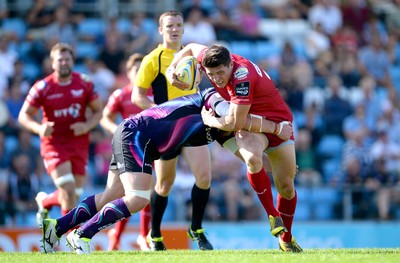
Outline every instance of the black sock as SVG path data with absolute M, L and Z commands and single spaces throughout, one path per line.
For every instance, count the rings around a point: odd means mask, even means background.
M 161 196 L 154 191 L 153 191 L 150 202 L 151 206 L 151 236 L 154 237 L 161 237 L 161 225 L 162 219 L 166 209 L 168 202 L 168 196 L 166 197 Z
M 210 192 L 210 188 L 206 189 L 206 190 L 198 188 L 195 184 L 192 189 L 191 195 L 192 205 L 192 218 L 191 229 L 194 230 L 201 229 L 202 227 L 202 223 L 205 212 L 206 206 L 209 198 Z

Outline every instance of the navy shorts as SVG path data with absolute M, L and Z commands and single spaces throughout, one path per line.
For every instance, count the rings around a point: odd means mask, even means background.
M 139 131 L 135 122 L 129 121 L 130 122 L 123 121 L 118 127 L 114 134 L 112 141 L 112 147 L 113 151 L 109 168 L 111 170 L 118 170 L 119 174 L 126 172 L 138 172 L 152 174 L 152 164 L 155 159 L 159 159 L 160 155 L 151 140 L 147 135 Z

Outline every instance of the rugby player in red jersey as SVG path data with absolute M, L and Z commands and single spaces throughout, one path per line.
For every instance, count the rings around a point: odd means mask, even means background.
M 50 56 L 53 73 L 38 81 L 31 88 L 19 114 L 18 120 L 23 127 L 40 136 L 40 150 L 47 172 L 51 177 L 58 190 L 48 195 L 40 191 L 36 197 L 38 208 L 37 220 L 41 228 L 43 219 L 47 217 L 48 211 L 54 205 L 61 206 L 61 211 L 64 215 L 77 204 L 79 197 L 82 193 L 88 159 L 89 147 L 89 131 L 98 125 L 102 112 L 102 104 L 94 87 L 88 76 L 73 71 L 74 63 L 74 51 L 68 44 L 58 43 L 51 48 Z M 36 120 L 41 110 L 41 122 Z
M 217 116 L 210 110 L 202 110 L 203 122 L 208 126 L 228 131 L 234 131 L 239 152 L 246 163 L 248 179 L 268 214 L 273 235 L 279 237 L 279 246 L 281 250 L 289 252 L 301 252 L 302 250 L 292 235 L 292 225 L 297 202 L 297 196 L 294 184 L 294 179 L 296 172 L 296 165 L 294 139 L 293 134 L 290 140 L 284 141 L 276 135 L 282 127 L 281 123 L 292 122 L 293 118 L 292 113 L 278 91 L 269 75 L 255 64 L 247 59 L 235 54 L 231 54 L 227 48 L 221 45 L 214 45 L 210 47 L 193 43 L 188 45 L 176 54 L 167 71 L 166 75 L 172 85 L 182 89 L 187 89 L 188 84 L 178 81 L 174 72 L 178 61 L 185 56 L 195 56 L 200 62 L 206 74 L 219 94 L 226 100 L 230 101 L 229 112 L 227 116 Z M 275 122 L 275 132 L 271 134 L 262 133 L 261 129 L 257 132 L 251 132 L 243 130 L 248 114 L 261 123 L 267 119 Z M 271 188 L 271 183 L 263 167 L 262 157 L 265 150 L 270 160 L 274 181 L 278 192 L 277 205 L 275 210 Z M 286 231 L 274 231 L 276 224 L 282 221 Z

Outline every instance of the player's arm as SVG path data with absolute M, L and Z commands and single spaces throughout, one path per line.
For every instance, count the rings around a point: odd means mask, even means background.
M 142 109 L 146 109 L 152 107 L 157 105 L 147 96 L 148 90 L 148 89 L 134 85 L 131 96 L 131 101 Z
M 117 114 L 113 112 L 107 106 L 103 109 L 102 116 L 102 117 L 100 121 L 100 124 L 104 130 L 105 130 L 112 134 L 114 133 L 118 126 L 115 122 L 117 115 Z
M 227 131 L 238 131 L 244 128 L 246 124 L 247 116 L 251 105 L 240 105 L 233 103 L 229 104 L 228 114 L 224 116 L 216 117 L 213 113 L 211 109 L 208 111 L 203 108 L 202 112 L 202 116 L 204 124 L 208 126 Z
M 166 76 L 167 80 L 171 83 L 171 85 L 183 90 L 187 89 L 190 86 L 186 83 L 182 82 L 177 79 L 177 75 L 175 73 L 175 69 L 178 63 L 183 57 L 188 56 L 193 56 L 197 58 L 200 53 L 203 49 L 207 48 L 207 46 L 199 44 L 193 43 L 186 45 L 182 50 L 181 50 L 175 54 L 174 58 L 169 66 L 166 71 Z
M 35 115 L 38 113 L 39 109 L 29 104 L 29 102 L 25 101 L 20 111 L 18 118 L 19 123 L 26 129 L 34 133 L 39 135 L 41 137 L 48 136 L 52 134 L 54 125 L 54 122 L 50 122 L 40 123 L 34 119 Z
M 102 109 L 103 105 L 100 98 L 96 98 L 89 103 L 88 106 L 91 110 L 91 115 L 87 120 L 86 122 L 77 122 L 71 125 L 69 129 L 73 130 L 75 136 L 76 136 L 82 135 L 88 132 L 99 124 L 99 122 L 102 116 Z
M 248 113 L 247 107 L 243 107 L 236 109 L 238 105 L 231 103 L 219 97 L 214 100 L 215 105 L 214 103 L 208 111 L 203 106 L 202 113 L 203 122 L 207 125 L 211 127 L 224 127 L 225 121 L 230 121 L 234 124 L 235 119 L 232 115 L 232 111 L 244 111 L 238 116 L 242 117 L 247 111 Z M 247 114 L 245 117 L 245 123 L 242 128 L 242 129 L 254 132 L 270 133 L 276 135 L 283 140 L 287 140 L 291 138 L 293 132 L 293 128 L 290 122 L 286 121 L 281 122 L 278 124 L 272 121 L 268 120 L 261 116 L 252 114 Z M 233 124 L 230 129 L 232 130 L 236 128 Z M 228 119 L 221 117 L 216 116 L 227 116 Z M 229 129 L 229 126 L 225 126 L 226 129 Z M 233 108 L 230 106 L 233 104 Z

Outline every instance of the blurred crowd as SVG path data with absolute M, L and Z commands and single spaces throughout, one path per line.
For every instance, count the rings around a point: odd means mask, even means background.
M 299 193 L 299 218 L 304 220 L 321 219 L 369 219 L 390 220 L 400 217 L 400 53 L 400 0 L 192 0 L 176 0 L 174 8 L 183 12 L 185 19 L 184 44 L 195 42 L 207 45 L 221 42 L 233 52 L 251 59 L 269 73 L 294 114 L 297 162 L 299 169 L 296 179 Z M 140 1 L 74 0 L 30 1 L 0 0 L 0 225 L 25 223 L 25 216 L 33 215 L 37 208 L 33 199 L 40 188 L 53 188 L 39 156 L 39 138 L 20 128 L 16 119 L 28 90 L 34 82 L 52 72 L 49 60 L 49 48 L 59 41 L 74 45 L 76 52 L 76 70 L 89 75 L 104 102 L 111 92 L 128 83 L 125 67 L 127 57 L 134 52 L 147 53 L 161 41 L 158 31 L 157 12 L 139 9 L 125 16 L 118 14 L 118 5 L 139 6 Z M 261 210 L 245 175 L 243 164 L 217 144 L 212 144 L 213 178 L 211 197 L 207 210 L 207 220 L 261 220 Z M 91 148 L 87 187 L 103 187 L 106 181 L 111 151 L 111 135 L 98 128 L 91 133 Z M 187 168 L 185 161 L 181 159 L 172 197 L 177 208 L 190 205 L 190 192 L 194 179 Z M 317 196 L 309 194 L 311 190 L 326 187 L 333 191 L 329 198 L 321 196 L 327 191 L 320 191 Z M 183 220 L 191 216 L 175 208 L 172 218 Z M 101 12 L 95 7 L 106 3 L 117 12 Z M 327 209 L 313 210 L 319 199 Z M 83 11 L 77 8 L 83 4 L 93 6 Z M 208 87 L 208 82 L 204 80 L 201 87 Z

